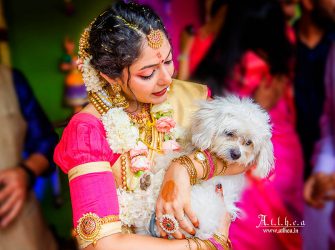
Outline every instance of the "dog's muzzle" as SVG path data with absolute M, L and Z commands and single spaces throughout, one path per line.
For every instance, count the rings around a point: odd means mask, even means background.
M 230 155 L 233 160 L 236 160 L 240 158 L 241 157 L 241 153 L 239 149 L 231 149 L 230 151 Z

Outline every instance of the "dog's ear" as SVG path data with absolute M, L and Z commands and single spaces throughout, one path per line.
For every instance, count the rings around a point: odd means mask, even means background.
M 271 170 L 274 166 L 273 143 L 272 145 L 270 135 L 266 140 L 261 149 L 257 158 L 257 163 L 256 167 L 253 172 L 253 176 L 254 175 L 258 177 L 263 178 L 267 177 Z
M 201 126 L 197 126 L 199 127 L 192 129 L 193 132 L 191 138 L 192 136 L 192 145 L 202 150 L 205 150 L 210 148 L 212 142 L 215 135 L 215 130 L 211 128 L 205 128 Z M 205 131 L 206 132 L 201 132 L 201 131 Z
M 215 109 L 215 105 L 214 101 L 203 101 L 198 103 L 200 108 L 193 114 L 192 119 L 192 123 L 190 129 L 192 145 L 203 150 L 210 148 L 211 144 L 216 133 L 216 129 L 215 125 L 217 120 L 218 114 L 217 115 L 218 110 Z

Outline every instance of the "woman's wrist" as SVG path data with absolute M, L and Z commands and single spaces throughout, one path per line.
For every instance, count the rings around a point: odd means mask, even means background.
M 201 166 L 198 171 L 198 179 L 205 180 L 211 179 L 212 177 L 220 175 L 224 175 L 224 174 L 226 170 L 227 166 L 226 162 L 207 150 L 203 150 L 203 151 L 198 149 L 194 151 L 193 155 L 193 159 L 194 159 L 197 165 Z
M 175 166 L 174 164 L 170 167 L 176 167 L 181 168 L 177 171 L 185 171 L 189 179 L 191 185 L 195 185 L 200 180 L 206 180 L 210 179 L 215 176 L 224 175 L 227 168 L 226 162 L 208 151 L 195 150 L 194 152 L 189 155 L 184 155 L 177 158 L 173 160 L 173 163 L 179 162 Z
M 199 150 L 195 151 L 189 155 L 184 155 L 177 158 L 173 160 L 173 162 L 177 162 L 187 171 L 191 185 L 195 185 L 200 180 L 206 180 L 212 178 L 214 174 L 218 172 L 217 166 L 216 164 L 217 160 L 212 157 L 212 154 Z
M 186 168 L 179 165 L 181 164 L 176 160 L 173 160 L 173 161 L 171 165 L 168 170 L 168 172 L 173 173 L 171 174 L 175 177 L 181 176 L 185 176 L 187 178 L 187 182 L 190 182 L 190 176 Z
M 207 240 L 202 240 L 198 238 L 194 237 L 195 238 L 191 238 L 187 239 L 188 250 L 217 250 L 217 249 L 212 243 Z
M 221 176 L 225 175 L 226 171 L 228 167 L 228 165 L 226 161 L 222 159 L 215 155 L 213 155 L 213 158 L 216 163 L 216 171 L 214 172 L 214 176 Z
M 189 179 L 189 181 L 191 185 L 195 185 L 196 184 L 198 179 L 197 177 L 198 175 L 197 170 L 193 162 L 190 157 L 186 155 L 183 155 L 173 160 L 173 162 L 178 162 L 181 166 L 183 168 L 187 171 Z

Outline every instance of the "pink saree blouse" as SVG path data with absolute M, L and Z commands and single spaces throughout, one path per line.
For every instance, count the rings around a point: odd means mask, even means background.
M 103 125 L 99 119 L 92 115 L 87 113 L 79 113 L 73 116 L 73 117 L 63 133 L 62 139 L 55 149 L 54 160 L 66 174 L 73 168 L 81 164 L 99 162 L 109 162 L 112 167 L 120 155 L 114 154 L 110 148 L 106 139 L 105 131 Z M 71 199 L 72 201 L 73 222 L 74 228 L 83 214 L 91 212 L 96 214 L 100 217 L 104 217 L 110 215 L 119 215 L 119 208 L 114 177 L 111 172 L 97 172 L 83 175 L 76 177 L 69 182 Z M 103 186 L 96 184 L 104 182 Z

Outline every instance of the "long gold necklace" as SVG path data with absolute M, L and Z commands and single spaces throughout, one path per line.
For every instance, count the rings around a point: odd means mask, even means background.
M 149 149 L 149 159 L 153 159 L 153 151 L 161 152 L 160 147 L 161 142 L 156 146 L 152 145 L 153 139 L 155 140 L 160 141 L 160 137 L 155 130 L 154 124 L 155 120 L 151 113 L 151 104 L 143 104 L 140 112 L 136 113 L 132 113 L 128 112 L 127 113 L 132 122 L 137 125 L 140 133 L 140 139 Z M 97 111 L 102 115 L 108 112 L 109 109 L 112 108 L 112 101 L 108 93 L 104 92 L 95 93 L 90 91 L 89 95 L 89 99 Z M 121 184 L 123 189 L 128 190 L 127 181 L 127 170 L 129 163 L 127 153 L 121 155 Z M 155 135 L 155 139 L 154 138 L 154 133 Z

